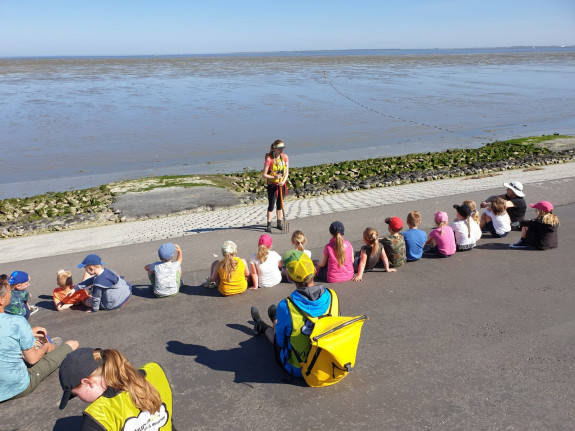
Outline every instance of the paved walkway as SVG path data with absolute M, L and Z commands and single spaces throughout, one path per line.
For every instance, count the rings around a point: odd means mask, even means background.
M 0 252 L 0 263 L 12 262 L 27 259 L 134 244 L 195 234 L 223 229 L 265 224 L 265 210 L 262 204 L 238 206 L 227 209 L 152 219 L 84 229 L 67 231 L 3 240 Z M 408 184 L 399 186 L 366 190 L 286 201 L 286 216 L 289 221 L 311 216 L 365 208 L 479 191 L 502 187 L 504 175 L 495 176 L 476 179 L 469 177 Z M 572 163 L 545 166 L 541 169 L 529 171 L 513 170 L 513 179 L 528 184 L 573 177 L 575 173 Z M 504 178 L 510 178 L 508 172 Z

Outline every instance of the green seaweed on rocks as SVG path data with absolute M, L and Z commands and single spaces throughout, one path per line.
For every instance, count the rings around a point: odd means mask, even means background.
M 535 169 L 541 165 L 575 160 L 575 138 L 568 136 L 553 135 L 493 142 L 476 149 L 452 149 L 441 152 L 411 154 L 402 156 L 374 158 L 304 167 L 291 167 L 289 180 L 290 196 L 302 197 L 397 185 L 398 184 L 464 176 L 475 177 L 509 169 Z M 54 192 L 32 197 L 0 200 L 0 236 L 4 238 L 34 233 L 100 224 L 122 222 L 125 218 L 111 208 L 116 195 L 129 192 L 143 192 L 159 188 L 207 186 L 225 188 L 241 194 L 244 204 L 265 201 L 265 184 L 259 171 L 244 170 L 240 173 L 225 175 L 184 175 L 149 177 L 112 183 L 89 189 L 61 192 Z

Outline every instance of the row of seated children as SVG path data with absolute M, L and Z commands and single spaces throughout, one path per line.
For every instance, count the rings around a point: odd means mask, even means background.
M 387 272 L 394 272 L 406 262 L 419 260 L 423 254 L 441 257 L 449 257 L 457 251 L 470 251 L 485 232 L 496 238 L 505 237 L 512 229 L 503 198 L 495 198 L 480 219 L 474 201 L 466 200 L 460 205 L 453 205 L 456 211 L 454 223 L 448 224 L 448 214 L 440 210 L 434 214 L 435 227 L 428 235 L 420 229 L 421 215 L 416 211 L 409 212 L 406 221 L 409 229 L 401 233 L 404 221 L 398 217 L 385 218 L 389 234 L 381 239 L 374 228 L 366 228 L 363 233 L 364 244 L 355 255 L 351 243 L 344 239 L 345 228 L 340 221 L 333 222 L 328 229 L 332 237 L 323 250 L 322 258 L 314 261 L 316 268 L 316 280 L 331 283 L 362 280 L 365 273 L 380 265 Z M 59 311 L 75 306 L 83 306 L 89 312 L 122 308 L 131 297 L 131 285 L 115 272 L 102 266 L 106 265 L 97 254 L 89 254 L 78 267 L 85 270 L 82 282 L 74 287 L 71 271 L 59 270 L 57 274 L 57 287 L 53 293 L 55 307 Z M 259 237 L 257 253 L 251 256 L 249 264 L 237 256 L 237 244 L 227 240 L 222 246 L 223 260 L 213 262 L 209 276 L 203 284 L 207 287 L 218 287 L 219 292 L 225 296 L 241 293 L 248 288 L 273 287 L 288 277 L 282 265 L 281 256 L 272 249 L 272 237 L 266 234 Z M 158 297 L 167 297 L 177 294 L 181 285 L 182 250 L 177 244 L 165 243 L 159 248 L 158 253 L 160 260 L 145 266 L 151 283 L 153 293 Z M 521 240 L 509 246 L 520 249 L 529 246 L 544 250 L 557 247 L 557 228 L 560 220 L 552 214 L 553 206 L 550 202 L 542 201 L 530 206 L 537 211 L 535 219 L 522 222 Z M 8 279 L 13 292 L 10 304 L 6 308 L 6 313 L 21 315 L 27 318 L 37 311 L 37 307 L 28 304 L 30 276 L 22 271 L 14 271 Z M 311 252 L 305 249 L 306 238 L 302 231 L 296 231 L 292 236 L 292 242 L 295 248 L 306 253 L 311 259 Z

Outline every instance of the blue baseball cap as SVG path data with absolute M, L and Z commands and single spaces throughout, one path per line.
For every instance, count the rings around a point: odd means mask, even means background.
M 171 259 L 175 252 L 175 245 L 172 243 L 165 243 L 160 246 L 158 250 L 158 254 L 161 260 L 169 260 Z
M 88 265 L 105 265 L 105 262 L 102 261 L 100 256 L 99 256 L 95 254 L 89 254 L 82 262 L 82 263 L 77 265 L 78 268 L 83 268 Z
M 9 281 L 10 286 L 14 285 L 24 283 L 29 281 L 29 276 L 26 272 L 20 271 L 14 271 L 10 276 Z

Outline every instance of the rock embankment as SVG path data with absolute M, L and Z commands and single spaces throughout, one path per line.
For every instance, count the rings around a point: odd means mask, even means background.
M 543 146 L 529 141 L 538 138 L 526 138 L 521 140 L 492 143 L 478 149 L 468 150 L 449 150 L 442 152 L 353 161 L 290 169 L 290 196 L 300 198 L 426 181 L 457 177 L 488 175 L 511 169 L 536 169 L 540 166 L 575 161 L 574 138 L 568 138 L 569 145 L 556 146 L 552 144 Z M 121 209 L 114 209 L 116 196 L 128 190 L 118 191 L 116 185 L 104 185 L 97 188 L 59 193 L 52 193 L 28 198 L 0 200 L 0 235 L 5 238 L 26 235 L 41 232 L 54 231 L 127 221 Z M 265 186 L 258 172 L 245 172 L 241 174 L 226 176 L 227 182 L 240 197 L 237 203 L 252 204 L 266 201 Z M 156 216 L 170 214 L 166 206 L 163 211 L 148 211 Z M 142 190 L 151 190 L 149 179 L 144 179 L 146 187 Z M 191 179 L 182 177 L 177 181 L 188 184 Z M 180 186 L 170 177 L 170 186 Z M 165 177 L 161 182 L 162 187 L 166 186 Z M 201 180 L 191 178 L 196 183 Z

